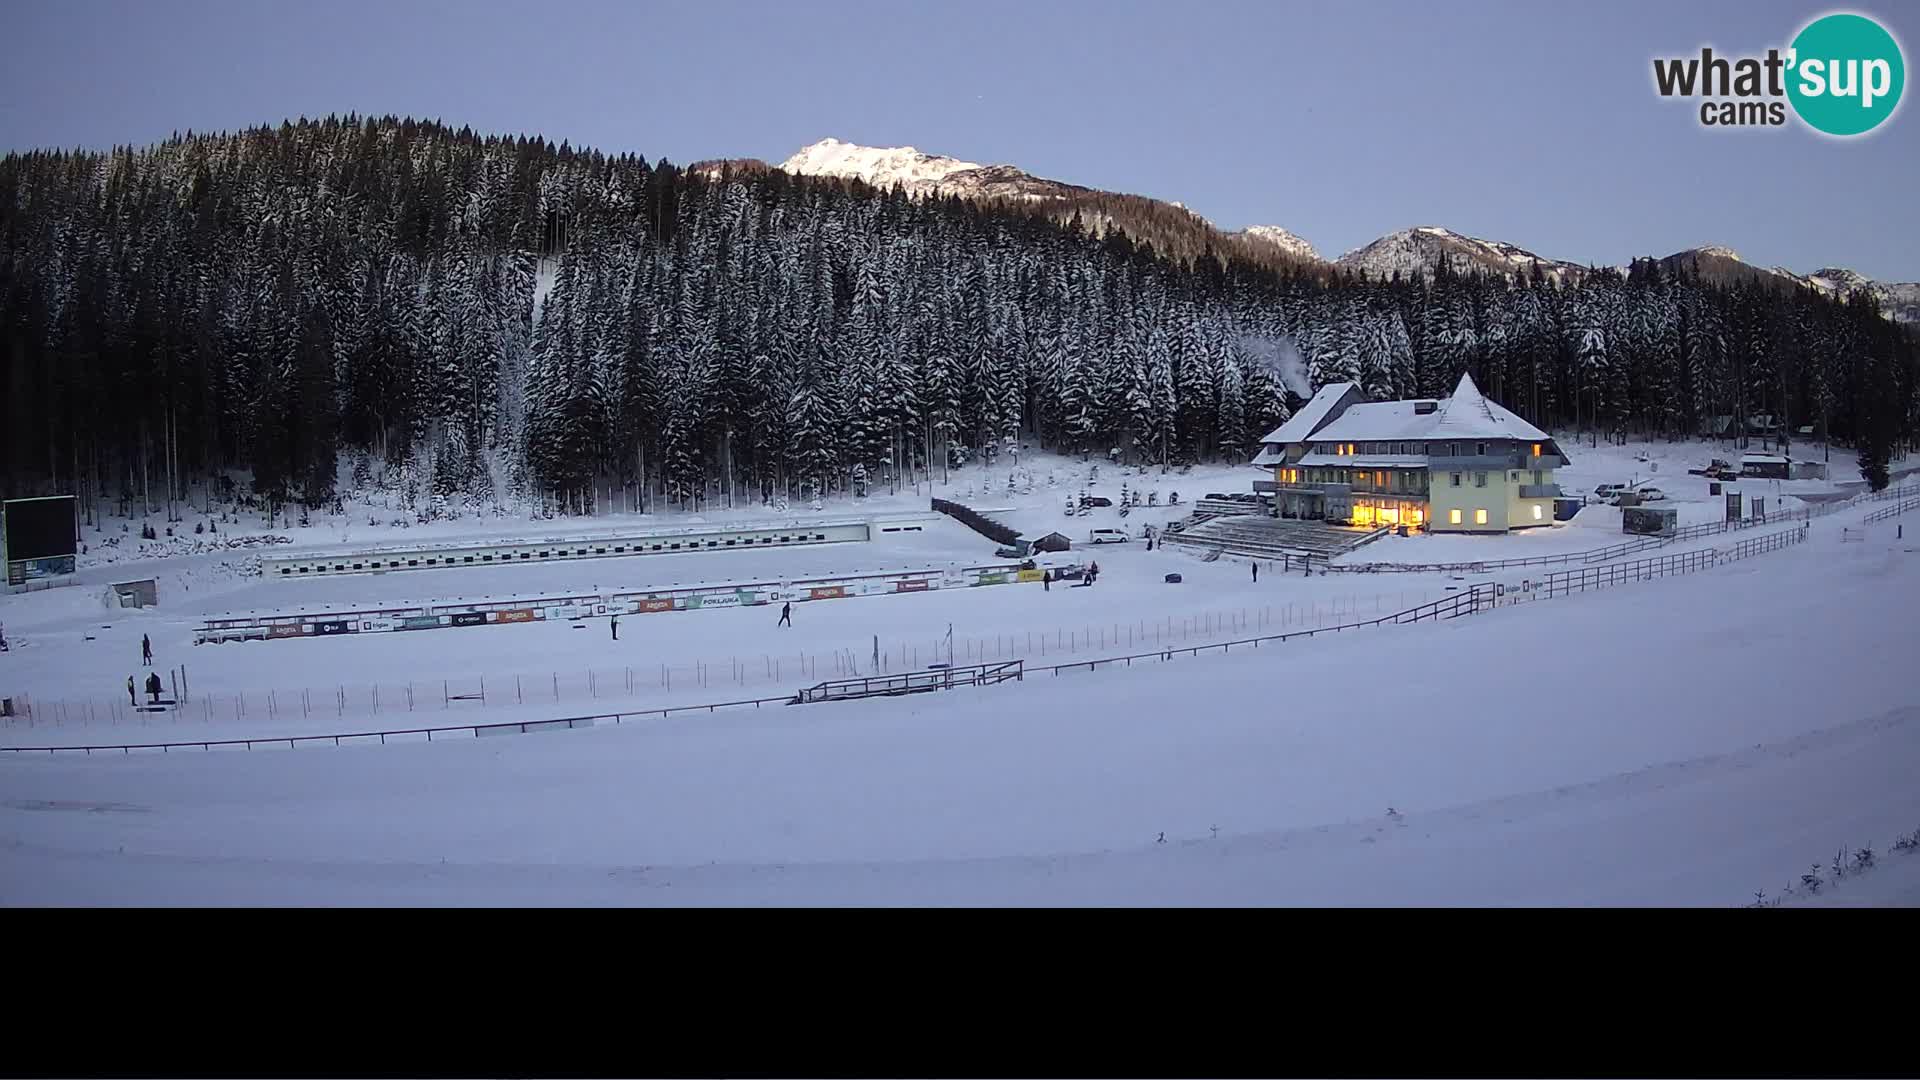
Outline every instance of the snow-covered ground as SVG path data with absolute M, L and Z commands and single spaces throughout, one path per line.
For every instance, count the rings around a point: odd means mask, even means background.
M 684 718 L 649 725 L 442 744 L 228 755 L 0 761 L 6 796 L 0 898 L 10 903 L 789 903 L 1734 904 L 1777 890 L 1837 847 L 1875 846 L 1888 867 L 1841 883 L 1822 899 L 1898 900 L 1912 885 L 1887 845 L 1920 823 L 1920 707 L 1900 668 L 1920 643 L 1909 614 L 1876 601 L 1920 588 L 1920 558 L 1886 540 L 1868 545 L 1815 544 L 1710 573 L 1377 636 L 1351 635 L 1262 652 L 918 698 Z M 1447 679 L 1380 680 L 1380 670 L 1448 671 Z
M 1809 543 L 1704 573 L 1479 615 L 916 698 L 697 714 L 582 730 L 408 745 L 105 758 L 0 756 L 0 903 L 1734 904 L 1773 894 L 1840 847 L 1874 847 L 1881 866 L 1793 903 L 1914 903 L 1918 878 L 1891 842 L 1920 826 L 1920 693 L 1903 673 L 1920 643 L 1908 597 L 1920 595 L 1919 519 L 1869 525 L 1864 542 L 1839 539 L 1866 509 L 1816 521 Z M 90 587 L 5 597 L 0 613 L 17 648 L 0 656 L 0 685 L 42 702 L 33 721 L 0 727 L 9 745 L 84 745 L 533 719 L 769 694 L 872 665 L 876 638 L 892 671 L 944 657 L 951 623 L 956 661 L 1024 655 L 1035 665 L 1278 631 L 1436 599 L 1471 582 L 1437 575 L 1291 577 L 1132 543 L 1089 550 L 1103 570 L 1095 588 L 1010 586 L 797 604 L 791 630 L 768 608 L 669 613 L 623 620 L 618 643 L 600 621 L 190 647 L 190 629 L 208 611 L 754 577 L 767 557 L 789 576 L 980 560 L 994 545 L 945 521 L 918 537 L 747 555 L 719 553 L 280 583 L 221 573 L 215 555 L 163 561 L 160 609 L 106 612 Z M 184 662 L 207 709 L 136 726 L 109 706 L 136 667 L 140 634 L 151 634 L 162 670 Z M 1068 519 L 1061 506 L 1080 481 L 1059 461 L 1059 485 L 1027 494 L 945 491 L 1027 532 L 1121 524 L 1114 510 Z M 1465 543 L 1474 559 L 1603 546 L 1620 538 L 1586 511 L 1573 524 L 1515 537 L 1394 540 L 1423 552 Z M 1255 471 L 1222 469 L 1178 478 L 1182 499 L 1245 488 Z M 489 702 L 444 702 L 439 679 L 488 678 Z M 382 710 L 336 707 L 335 688 L 385 683 Z M 1593 483 L 1631 480 L 1589 447 Z M 405 714 L 394 683 L 414 682 L 421 704 Z M 98 583 L 133 576 L 97 566 Z

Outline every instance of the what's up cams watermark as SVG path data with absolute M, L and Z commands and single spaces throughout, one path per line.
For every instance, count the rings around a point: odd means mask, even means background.
M 1782 127 L 1791 113 L 1818 133 L 1843 138 L 1866 134 L 1881 127 L 1897 110 L 1904 87 L 1904 57 L 1898 41 L 1883 25 L 1865 15 L 1837 12 L 1816 18 L 1797 33 L 1788 47 L 1768 49 L 1764 56 L 1725 57 L 1704 46 L 1697 56 L 1653 59 L 1654 86 L 1662 98 L 1698 99 L 1698 123 L 1711 128 Z

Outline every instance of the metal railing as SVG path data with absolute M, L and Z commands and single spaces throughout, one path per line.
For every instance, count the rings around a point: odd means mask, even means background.
M 1880 510 L 1868 515 L 1863 519 L 1863 523 L 1872 523 L 1893 518 L 1916 508 L 1920 508 L 1920 496 L 1906 498 L 1893 506 Z
M 605 720 L 618 724 L 630 720 L 667 717 L 685 713 L 711 713 L 724 709 L 792 704 L 792 694 L 781 696 L 645 710 L 595 714 L 546 720 L 456 725 L 312 735 L 196 740 L 158 743 L 24 747 L 0 746 L 0 752 L 15 753 L 84 754 L 120 752 L 127 755 L 133 750 L 165 753 L 177 749 L 195 749 L 277 747 L 296 748 L 302 745 L 348 745 L 356 743 L 386 744 L 391 740 L 437 741 L 434 736 L 453 737 L 462 732 L 471 737 L 597 726 Z
M 1803 524 L 1799 527 L 1745 540 L 1725 549 L 1712 548 L 1623 563 L 1552 573 L 1536 583 L 1530 583 L 1532 598 L 1550 598 L 1663 577 L 1689 574 L 1803 542 L 1808 538 L 1809 525 Z
M 1006 681 L 1021 681 L 1024 676 L 1024 660 L 925 669 L 920 671 L 832 680 L 802 689 L 793 697 L 791 704 L 808 704 L 829 701 L 900 695 L 952 689 L 958 687 L 991 685 Z
M 1082 670 L 1090 671 L 1113 665 L 1131 666 L 1134 661 L 1152 661 L 1165 662 L 1179 656 L 1197 656 L 1208 652 L 1230 653 L 1233 647 L 1254 647 L 1358 629 L 1452 618 L 1472 614 L 1492 606 L 1494 595 L 1492 585 L 1481 583 L 1450 596 L 1389 615 L 1339 625 L 1202 645 L 1167 649 L 1028 669 L 1029 673 L 1050 672 L 1057 677 L 1062 672 Z

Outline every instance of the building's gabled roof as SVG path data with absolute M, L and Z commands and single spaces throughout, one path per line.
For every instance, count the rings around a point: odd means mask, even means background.
M 1741 463 L 1757 463 L 1790 464 L 1790 459 L 1781 455 L 1758 453 L 1749 453 L 1741 455 Z
M 1547 433 L 1521 419 L 1510 411 L 1483 396 L 1468 374 L 1463 372 L 1454 392 L 1433 415 L 1438 418 L 1428 436 L 1440 438 L 1504 438 L 1528 441 L 1548 440 Z
M 1324 423 L 1327 416 L 1347 392 L 1357 388 L 1350 382 L 1326 384 L 1297 412 L 1279 427 L 1262 438 L 1262 444 L 1287 444 L 1305 441 Z
M 1354 401 L 1329 420 L 1328 416 L 1350 392 L 1358 393 L 1353 383 L 1327 384 L 1294 416 L 1261 441 L 1269 447 L 1304 442 L 1381 442 L 1450 439 L 1506 439 L 1529 442 L 1550 442 L 1551 436 L 1483 395 L 1468 375 L 1463 374 L 1452 395 L 1427 412 L 1417 410 L 1422 398 L 1380 402 Z M 1254 463 L 1271 465 L 1280 459 L 1274 452 L 1263 450 Z

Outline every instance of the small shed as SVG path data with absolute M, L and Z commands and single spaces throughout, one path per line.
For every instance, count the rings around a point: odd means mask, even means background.
M 122 608 L 141 608 L 157 606 L 157 582 L 155 578 L 111 584 L 111 594 L 118 606 Z
M 1776 479 L 1791 479 L 1791 462 L 1785 456 L 1768 454 L 1746 454 L 1741 457 L 1741 475 L 1749 477 Z
M 1790 467 L 1790 475 L 1792 479 L 1826 479 L 1828 475 L 1828 469 L 1826 464 L 1820 462 L 1804 461 L 1793 461 Z
M 1032 551 L 1061 552 L 1070 550 L 1072 545 L 1070 538 L 1060 532 L 1052 532 L 1032 541 Z
M 1622 509 L 1623 531 L 1628 534 L 1652 536 L 1672 536 L 1676 529 L 1677 509 L 1670 507 L 1657 507 L 1636 506 Z
M 1554 514 L 1555 520 L 1563 521 L 1570 520 L 1577 515 L 1584 505 L 1584 499 L 1580 497 L 1556 497 L 1554 501 Z

